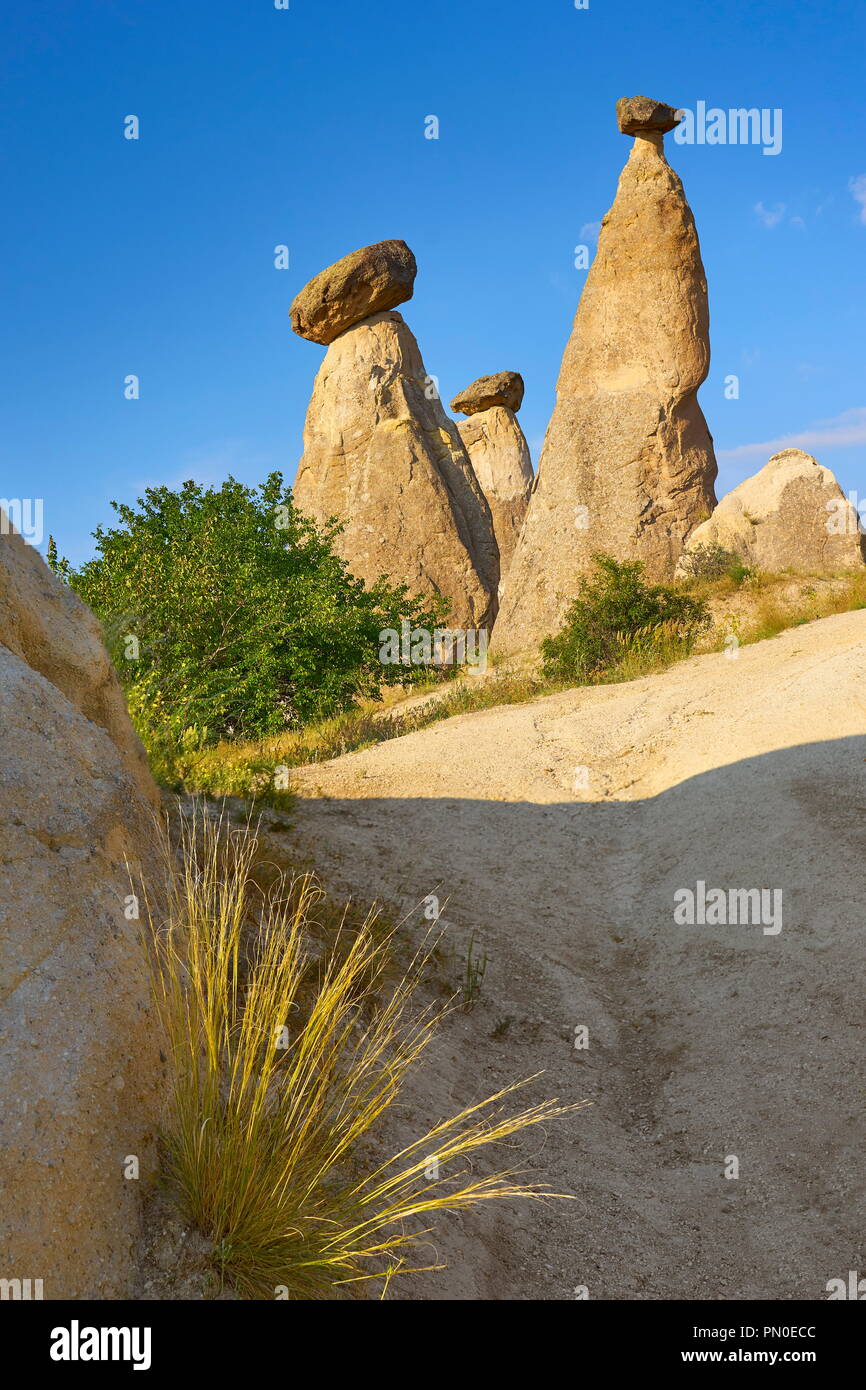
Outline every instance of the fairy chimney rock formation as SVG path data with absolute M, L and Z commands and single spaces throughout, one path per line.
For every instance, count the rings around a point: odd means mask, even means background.
M 862 568 L 864 561 L 864 539 L 856 509 L 843 493 L 832 471 L 803 451 L 792 447 L 773 455 L 766 465 L 723 497 L 710 518 L 691 534 L 677 570 L 682 576 L 701 571 L 701 560 L 717 547 L 734 555 L 751 567 L 771 573 L 790 571 L 815 574 Z
M 612 207 L 603 220 L 595 259 L 589 272 L 562 362 L 555 403 L 525 523 L 506 578 L 494 641 L 499 650 L 527 649 L 558 628 L 595 551 L 642 562 L 651 581 L 671 578 L 688 535 L 714 510 L 716 466 L 712 443 L 696 394 L 709 368 L 709 326 L 706 282 L 694 220 L 680 181 L 664 154 L 664 132 L 676 123 L 677 111 L 647 97 L 622 98 L 617 111 L 620 128 L 636 137 Z
M 443 410 L 434 379 L 427 373 L 416 340 L 400 314 L 380 307 L 394 293 L 408 299 L 413 289 L 398 272 L 406 257 L 380 256 L 381 247 L 409 249 L 398 241 L 356 252 L 320 274 L 297 296 L 292 311 L 293 328 L 306 337 L 328 333 L 329 348 L 316 378 L 304 429 L 304 450 L 293 491 L 298 508 L 322 525 L 335 517 L 344 525 L 334 544 L 353 575 L 371 584 L 384 575 L 392 584 L 406 584 L 411 594 L 441 596 L 448 605 L 448 619 L 453 627 L 489 627 L 495 617 L 499 576 L 499 558 L 490 510 L 456 426 Z M 376 294 L 361 294 L 358 287 L 376 281 Z M 339 297 L 349 286 L 349 304 Z
M 533 473 L 529 449 L 515 413 L 520 407 L 524 393 L 524 384 L 519 372 L 502 372 L 476 380 L 451 401 L 451 409 L 467 415 L 468 419 L 456 423 L 479 483 L 489 503 L 500 557 L 500 590 L 525 517 L 533 481 Z

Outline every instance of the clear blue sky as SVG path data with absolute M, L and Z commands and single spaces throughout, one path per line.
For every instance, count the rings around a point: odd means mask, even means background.
M 614 100 L 639 92 L 682 106 L 782 108 L 784 145 L 775 158 L 751 146 L 667 146 L 696 216 L 710 288 L 713 363 L 700 397 L 720 454 L 720 494 L 762 464 L 778 441 L 792 437 L 834 469 L 843 485 L 866 497 L 866 143 L 862 116 L 866 9 L 861 0 L 749 0 L 657 6 L 631 0 L 594 0 L 582 11 L 569 0 L 440 0 L 293 0 L 287 12 L 266 0 L 52 0 L 4 7 L 0 28 L 4 216 L 0 230 L 4 312 L 0 496 L 45 498 L 45 525 L 74 563 L 87 558 L 93 526 L 111 519 L 108 499 L 132 500 L 146 485 L 237 476 L 254 483 L 275 467 L 294 478 L 310 387 L 324 350 L 292 335 L 286 311 L 295 292 L 318 270 L 356 247 L 391 236 L 407 239 L 420 264 L 414 300 L 402 307 L 446 400 L 478 374 L 520 369 L 528 386 L 522 420 L 535 460 L 552 407 L 559 363 L 586 273 L 574 269 L 574 248 L 609 207 L 630 142 L 615 129 Z M 141 400 L 123 400 L 123 378 L 140 376 Z M 290 246 L 290 270 L 273 269 L 273 247 Z M 127 114 L 141 118 L 140 140 L 122 138 Z M 440 118 L 440 140 L 424 139 L 425 116 Z M 740 377 L 740 399 L 725 400 L 724 377 Z

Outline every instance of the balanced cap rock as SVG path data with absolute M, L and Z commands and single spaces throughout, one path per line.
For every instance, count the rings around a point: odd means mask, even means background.
M 707 288 L 694 221 L 679 179 L 665 159 L 662 128 L 669 118 L 629 98 L 619 117 L 622 124 L 639 127 L 612 206 L 602 222 L 597 251 L 584 288 L 558 379 L 556 400 L 524 526 L 504 584 L 493 645 L 503 651 L 529 648 L 557 629 L 597 551 L 644 563 L 650 581 L 671 579 L 687 536 L 715 507 L 713 484 L 717 470 L 711 437 L 695 394 L 707 375 L 710 357 Z
M 446 414 L 411 331 L 398 312 L 373 312 L 333 339 L 316 378 L 304 429 L 304 449 L 293 493 L 299 509 L 323 525 L 335 516 L 344 526 L 333 542 L 352 574 L 371 585 L 383 575 L 393 584 L 405 584 L 411 593 L 444 598 L 453 627 L 489 627 L 495 617 L 499 576 L 499 557 L 490 510 L 455 424 Z M 338 318 L 340 305 L 332 304 L 332 318 Z
M 832 471 L 803 451 L 792 447 L 774 454 L 766 465 L 723 497 L 712 515 L 691 533 L 677 571 L 686 576 L 699 565 L 702 554 L 715 546 L 736 555 L 747 565 L 768 572 L 832 573 L 842 569 L 859 569 L 863 564 L 864 541 L 856 509 L 844 495 Z
M 451 407 L 470 417 L 456 423 L 479 483 L 489 504 L 500 557 L 500 592 L 526 513 L 533 481 L 533 473 L 529 448 L 515 413 L 522 402 L 524 391 L 523 378 L 516 372 L 503 372 L 480 378 L 452 400 Z
M 621 132 L 628 135 L 634 135 L 650 133 L 666 133 L 679 124 L 681 118 L 678 110 L 664 103 L 658 102 L 644 96 L 627 97 L 617 100 L 616 109 L 618 127 Z
M 300 336 L 327 346 L 351 326 L 374 313 L 391 309 L 412 297 L 417 269 L 415 257 L 403 240 L 386 240 L 351 253 L 317 275 L 296 296 L 289 310 L 293 330 Z
M 518 372 L 504 371 L 499 373 L 479 378 L 473 382 L 452 400 L 450 409 L 468 416 L 487 410 L 495 406 L 503 406 L 514 412 L 519 411 L 524 395 L 524 381 Z

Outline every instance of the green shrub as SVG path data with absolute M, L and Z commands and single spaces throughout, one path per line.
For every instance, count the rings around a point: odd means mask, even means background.
M 728 577 L 738 585 L 751 575 L 752 571 L 737 553 L 727 550 L 715 541 L 698 545 L 683 555 L 680 564 L 685 575 L 691 579 L 714 581 Z
M 424 668 L 380 663 L 379 634 L 383 628 L 399 628 L 402 617 L 431 630 L 443 621 L 443 604 L 410 597 L 405 586 L 391 587 L 383 580 L 367 588 L 332 550 L 339 524 L 318 527 L 297 511 L 279 473 L 272 473 L 261 487 L 252 490 L 231 477 L 216 490 L 186 481 L 177 492 L 165 487 L 147 489 L 134 507 L 112 503 L 122 525 L 95 531 L 97 556 L 75 573 L 53 555 L 53 567 L 98 614 L 140 733 L 158 761 L 170 765 L 175 750 L 212 744 L 225 737 L 262 738 L 346 711 L 361 697 L 377 697 L 381 684 L 406 682 L 426 674 Z
M 619 562 L 606 554 L 594 554 L 595 574 L 580 581 L 579 594 L 569 608 L 561 632 L 542 641 L 543 673 L 547 680 L 600 681 L 627 661 L 630 653 L 637 654 L 642 666 L 651 665 L 655 656 L 662 653 L 668 660 L 687 653 L 711 620 L 705 603 L 664 586 L 649 586 L 644 580 L 641 562 Z

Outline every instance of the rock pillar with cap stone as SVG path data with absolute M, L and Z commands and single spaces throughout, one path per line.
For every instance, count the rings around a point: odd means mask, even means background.
M 500 590 L 525 517 L 533 481 L 533 473 L 529 449 L 516 415 L 523 399 L 524 382 L 517 372 L 501 372 L 494 375 L 478 379 L 451 401 L 451 408 L 469 417 L 456 423 L 479 483 L 489 504 L 500 557 Z
M 558 628 L 596 551 L 643 562 L 650 581 L 671 579 L 688 535 L 714 509 L 716 466 L 711 437 L 696 396 L 709 368 L 709 324 L 706 282 L 694 220 L 679 179 L 664 157 L 664 134 L 678 123 L 677 110 L 643 96 L 617 103 L 619 130 L 634 137 L 633 149 L 621 175 L 614 204 L 602 222 L 597 252 L 586 282 L 561 367 L 556 400 L 524 526 L 504 586 L 493 644 L 502 651 L 530 648 Z
M 446 601 L 450 625 L 463 628 L 490 627 L 496 614 L 499 558 L 490 510 L 456 426 L 443 410 L 434 379 L 427 373 L 416 340 L 394 305 L 412 297 L 416 262 L 405 242 L 391 241 L 357 251 L 315 277 L 297 296 L 291 308 L 292 327 L 299 335 L 329 345 L 315 381 L 304 432 L 304 450 L 293 491 L 298 508 L 322 525 L 335 516 L 344 527 L 333 543 L 353 575 L 371 585 L 383 575 L 393 584 L 406 584 L 411 594 L 440 596 Z

